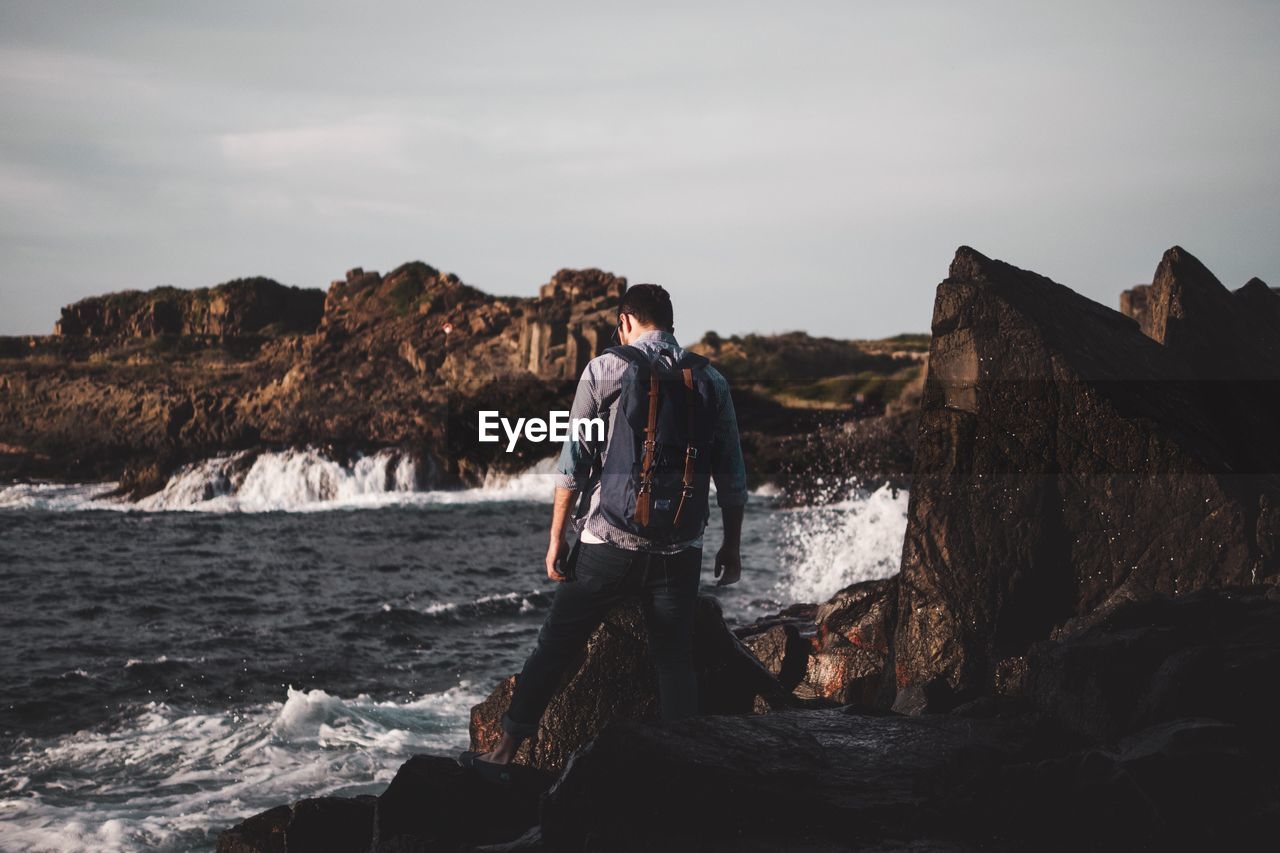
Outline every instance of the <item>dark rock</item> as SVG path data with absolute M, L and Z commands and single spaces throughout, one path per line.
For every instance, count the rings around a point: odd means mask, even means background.
M 1152 328 L 1152 314 L 1151 309 L 1152 303 L 1151 292 L 1152 288 L 1150 284 L 1141 284 L 1120 293 L 1120 312 L 1134 319 L 1143 333 L 1150 336 Z
M 911 839 L 922 849 L 955 849 L 940 806 L 948 792 L 1017 757 L 1021 739 L 1014 729 L 996 721 L 856 715 L 836 710 L 783 711 L 761 716 L 703 717 L 666 723 L 614 722 L 572 760 L 543 803 L 542 835 L 552 849 L 650 850 L 830 850 L 835 843 L 858 849 L 875 840 L 894 850 Z M 941 848 L 927 846 L 934 837 L 946 842 Z
M 895 627 L 898 586 L 895 578 L 857 583 L 837 593 L 817 610 L 818 629 L 805 678 L 807 688 L 812 693 L 838 702 L 865 705 L 885 704 L 881 690 L 889 655 L 889 641 Z
M 477 853 L 539 853 L 546 849 L 542 842 L 541 827 L 537 825 L 518 838 L 511 841 L 482 845 L 472 848 Z
M 643 720 L 658 716 L 656 677 L 647 652 L 646 630 L 638 601 L 621 605 L 609 614 L 590 639 L 579 664 L 570 666 L 565 678 L 542 718 L 535 746 L 523 744 L 518 760 L 536 767 L 559 770 L 573 752 L 596 735 L 610 721 L 620 719 Z M 703 594 L 698 602 L 695 626 L 694 653 L 699 689 L 699 712 L 705 714 L 752 713 L 757 696 L 764 696 L 780 705 L 786 704 L 785 691 L 763 665 L 725 625 L 718 600 Z M 501 682 L 485 701 L 471 709 L 471 749 L 483 751 L 493 748 L 501 736 L 501 717 L 508 707 L 515 675 Z
M 764 664 L 766 668 L 778 681 L 783 690 L 794 690 L 806 676 L 811 646 L 809 640 L 802 636 L 799 628 L 795 624 L 783 623 L 774 625 L 766 630 L 743 638 L 744 645 Z
M 325 797 L 299 801 L 291 806 L 280 806 L 250 818 L 219 836 L 217 848 L 218 853 L 284 853 L 288 851 L 331 851 L 335 853 L 365 853 L 369 848 L 373 829 L 374 797 Z
M 284 853 L 285 848 L 284 836 L 293 815 L 292 806 L 282 805 L 250 817 L 236 826 L 221 833 L 217 842 L 217 853 Z
M 460 849 L 462 845 L 487 844 L 512 841 L 522 836 L 538 823 L 538 798 L 552 783 L 554 776 L 530 767 L 517 767 L 512 786 L 505 788 L 486 782 L 472 771 L 460 767 L 453 759 L 418 755 L 404 764 L 388 787 L 376 800 L 371 851 L 382 853 L 397 851 L 451 851 Z
M 1271 757 L 1259 754 L 1239 728 L 1214 720 L 1180 718 L 1142 730 L 1110 747 L 1091 747 L 1065 756 L 1007 766 L 969 791 L 962 818 L 972 825 L 997 825 L 1005 836 L 1034 840 L 1036 849 L 1072 851 L 1081 849 L 1130 850 L 1269 849 L 1273 842 L 1277 774 Z
M 1257 534 L 1262 497 L 1280 495 L 1276 442 L 1259 436 L 1280 434 L 1279 396 L 1253 387 L 1256 411 L 1243 418 L 1238 407 L 1218 405 L 1244 388 L 1214 389 L 1201 368 L 1215 340 L 1221 345 L 1217 363 L 1235 369 L 1249 361 L 1249 383 L 1267 374 L 1273 348 L 1256 325 L 1231 325 L 1240 340 L 1226 343 L 1211 327 L 1188 319 L 1194 312 L 1226 317 L 1208 274 L 1181 249 L 1167 253 L 1153 285 L 1153 331 L 1164 330 L 1165 345 L 1143 334 L 1135 322 L 1045 278 L 961 248 L 936 295 L 930 358 L 916 448 L 893 653 L 900 709 L 942 708 L 991 690 L 997 663 L 1066 628 L 1077 629 L 1127 599 L 1250 583 L 1277 572 Z M 1189 314 L 1173 322 L 1174 304 Z
M 312 332 L 319 323 L 324 303 L 324 291 L 286 286 L 267 278 L 257 277 L 236 280 L 212 287 L 187 290 L 171 287 L 162 287 L 147 291 L 127 291 L 88 298 L 64 307 L 55 329 L 55 335 L 133 338 L 166 335 L 238 335 Z
M 1181 717 L 1209 717 L 1238 725 L 1260 744 L 1276 741 L 1273 722 L 1280 714 L 1280 694 L 1273 688 L 1280 680 L 1280 598 L 1274 591 L 1246 590 L 1211 593 L 1206 591 L 1173 598 L 1159 597 L 1125 604 L 1091 627 L 1070 638 L 1033 645 L 1026 661 L 1027 694 L 1045 714 L 1076 736 L 1093 741 L 1108 741 L 1136 729 Z

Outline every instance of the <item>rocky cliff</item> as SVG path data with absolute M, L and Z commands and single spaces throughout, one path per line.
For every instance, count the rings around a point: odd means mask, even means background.
M 508 416 L 539 416 L 569 406 L 575 380 L 588 360 L 608 346 L 626 279 L 597 269 L 559 270 L 534 298 L 494 297 L 422 262 L 411 262 L 384 274 L 354 268 L 324 291 L 287 287 L 265 278 L 242 279 L 190 292 L 169 287 L 92 297 L 64 308 L 54 335 L 0 338 L 0 479 L 119 480 L 134 497 L 159 489 L 177 467 L 218 453 L 316 446 L 340 461 L 353 453 L 392 447 L 416 460 L 421 484 L 478 484 L 488 472 L 520 470 L 555 449 L 522 441 L 513 452 L 477 440 L 477 410 L 498 409 Z M 920 341 L 854 342 L 795 335 L 721 338 L 713 335 L 693 347 L 725 363 L 733 382 L 753 482 L 775 475 L 785 460 L 779 438 L 876 416 L 904 382 L 921 373 L 924 351 Z M 756 359 L 768 369 L 754 375 Z
M 476 444 L 472 403 L 497 397 L 528 414 L 541 414 L 565 396 L 566 384 L 607 342 L 615 307 L 627 281 L 599 270 L 562 270 L 532 299 L 493 297 L 423 263 L 413 262 L 385 274 L 354 268 L 324 291 L 285 287 L 266 279 L 244 279 L 193 291 L 164 288 L 94 297 L 64 308 L 53 336 L 4 339 L 0 348 L 0 476 L 66 479 L 120 478 L 135 495 L 156 489 L 177 465 L 228 450 L 318 445 L 340 456 L 355 450 L 397 446 L 422 462 L 418 469 L 445 482 L 474 481 L 491 467 L 526 465 L 531 451 L 497 457 Z
M 1202 588 L 1257 582 L 1277 575 L 1275 504 L 1280 497 L 1280 394 L 1280 327 L 1262 310 L 1246 310 L 1191 254 L 1177 247 L 1164 254 L 1152 285 L 1148 336 L 1132 319 L 1092 302 L 1054 281 L 961 248 L 937 294 L 900 583 L 894 664 L 900 703 L 953 703 L 988 690 L 1002 661 L 1123 601 L 1156 593 L 1176 595 Z M 1259 292 L 1264 307 L 1280 296 Z

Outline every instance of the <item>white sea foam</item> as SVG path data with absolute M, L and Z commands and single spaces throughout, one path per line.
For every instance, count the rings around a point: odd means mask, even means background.
M 90 730 L 48 739 L 20 739 L 0 769 L 0 850 L 128 850 L 212 846 L 212 834 L 266 808 L 305 797 L 379 792 L 409 755 L 422 752 L 450 753 L 466 746 L 468 709 L 483 697 L 464 682 L 449 690 L 406 703 L 377 702 L 364 695 L 345 700 L 320 690 L 288 690 L 285 701 L 227 713 L 188 713 L 161 703 L 152 703 L 128 723 L 110 731 Z
M 185 466 L 175 473 L 161 491 L 134 502 L 108 496 L 117 484 L 14 484 L 0 489 L 0 508 L 51 510 L 120 510 L 224 512 L 305 511 L 425 504 L 458 504 L 500 501 L 527 501 L 550 502 L 554 492 L 554 459 L 546 459 L 516 475 L 490 474 L 479 488 L 450 490 L 417 490 L 418 473 L 411 457 L 389 449 L 357 457 L 349 464 L 339 463 L 315 448 L 260 453 L 250 461 L 246 452 L 217 456 Z
M 448 615 L 469 616 L 478 611 L 529 612 L 538 608 L 538 602 L 547 601 L 548 595 L 547 590 L 534 590 L 527 592 L 514 592 L 485 595 L 469 601 L 454 601 L 434 602 L 422 605 L 407 601 L 399 607 L 432 616 Z M 381 608 L 387 613 L 398 608 L 395 605 L 384 603 Z
M 406 505 L 459 504 L 511 501 L 550 503 L 554 495 L 556 458 L 547 458 L 516 474 L 489 472 L 479 488 L 418 490 L 419 474 L 411 456 L 389 449 L 355 457 L 350 464 L 341 464 L 314 447 L 253 454 L 249 451 L 220 455 L 186 465 L 173 474 L 162 489 L 135 502 L 109 495 L 119 485 L 114 482 L 79 484 L 20 483 L 0 487 L 0 509 L 235 512 L 312 511 Z M 753 496 L 770 498 L 778 491 L 769 483 L 752 492 Z
M 358 456 L 346 466 L 313 449 L 290 449 L 283 451 L 258 454 L 249 466 L 244 465 L 246 453 L 218 456 L 185 467 L 173 475 L 162 491 L 139 500 L 134 506 L 141 510 L 265 511 L 350 506 L 410 494 L 415 490 L 416 476 L 414 463 L 409 456 L 389 450 Z
M 904 490 L 895 490 L 886 485 L 872 492 L 860 489 L 851 490 L 846 499 L 817 506 L 783 509 L 781 555 L 785 567 L 777 586 L 778 598 L 783 601 L 821 602 L 851 583 L 891 576 L 899 570 L 907 519 L 908 493 Z

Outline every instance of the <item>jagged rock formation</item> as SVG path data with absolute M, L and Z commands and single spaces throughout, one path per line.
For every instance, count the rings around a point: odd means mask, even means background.
M 917 444 L 894 647 L 899 708 L 918 708 L 948 703 L 989 690 L 1001 659 L 1022 654 L 1031 643 L 1084 623 L 1126 599 L 1257 581 L 1276 575 L 1273 507 L 1280 488 L 1278 447 L 1262 436 L 1280 432 L 1275 380 L 1280 378 L 1275 352 L 1280 331 L 1233 309 L 1233 298 L 1185 249 L 1166 252 L 1152 285 L 1151 337 L 1142 334 L 1135 323 L 1045 278 L 987 258 L 967 247 L 960 249 L 934 303 L 933 339 Z

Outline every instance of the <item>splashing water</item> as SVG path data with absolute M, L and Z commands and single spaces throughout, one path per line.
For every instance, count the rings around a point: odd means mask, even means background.
M 816 506 L 784 510 L 781 551 L 786 569 L 777 583 L 777 597 L 784 601 L 822 602 L 852 583 L 888 577 L 898 572 L 907 520 L 908 493 L 885 485 L 872 492 L 855 488 L 845 500 Z
M 0 488 L 0 509 L 82 510 L 87 509 L 222 512 L 312 511 L 409 505 L 527 501 L 550 502 L 554 491 L 554 459 L 544 459 L 522 473 L 511 475 L 490 473 L 479 488 L 450 490 L 417 490 L 418 474 L 412 457 L 390 449 L 358 457 L 345 466 L 315 448 L 260 453 L 250 460 L 250 451 L 216 456 L 187 465 L 175 472 L 162 490 L 134 502 L 108 496 L 117 484 L 16 484 Z

